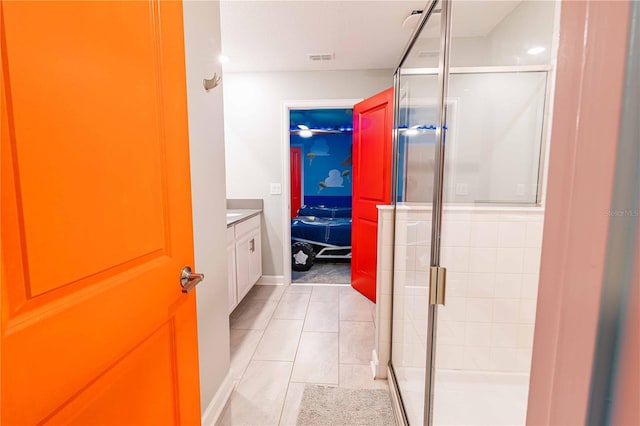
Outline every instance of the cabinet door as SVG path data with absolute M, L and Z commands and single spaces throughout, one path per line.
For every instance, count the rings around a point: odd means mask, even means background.
M 236 262 L 236 272 L 237 294 L 238 300 L 241 300 L 246 294 L 254 283 L 255 282 L 251 282 L 250 263 L 251 263 L 250 256 L 250 241 L 252 238 L 251 234 L 250 234 L 238 239 L 235 244 Z
M 250 234 L 249 244 L 250 254 L 249 253 L 250 261 L 249 265 L 250 277 L 249 276 L 251 285 L 255 284 L 260 278 L 262 274 L 262 267 L 261 244 L 260 227 Z
M 227 245 L 227 259 L 228 281 L 228 303 L 229 313 L 231 313 L 237 304 L 236 277 L 236 264 L 235 245 L 233 242 L 229 245 Z

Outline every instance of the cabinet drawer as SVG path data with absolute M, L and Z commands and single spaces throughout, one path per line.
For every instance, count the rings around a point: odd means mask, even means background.
M 235 237 L 240 238 L 247 234 L 253 230 L 260 227 L 260 214 L 251 218 L 236 224 L 235 227 Z
M 227 227 L 226 236 L 227 245 L 233 245 L 235 242 L 235 234 L 234 225 L 230 225 L 232 226 Z

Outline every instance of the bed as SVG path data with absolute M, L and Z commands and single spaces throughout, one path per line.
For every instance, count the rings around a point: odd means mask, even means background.
M 351 208 L 320 206 L 302 206 L 298 211 L 297 216 L 291 220 L 292 260 L 292 269 L 296 271 L 306 271 L 310 269 L 316 260 L 351 260 Z

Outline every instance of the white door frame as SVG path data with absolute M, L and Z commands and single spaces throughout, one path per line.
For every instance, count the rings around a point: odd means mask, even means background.
M 291 197 L 290 178 L 290 110 L 295 109 L 328 109 L 351 108 L 364 99 L 321 99 L 317 100 L 304 100 L 284 101 L 282 104 L 282 132 L 281 155 L 283 168 L 282 171 L 282 181 L 283 243 L 283 285 L 291 285 L 291 208 L 290 201 Z

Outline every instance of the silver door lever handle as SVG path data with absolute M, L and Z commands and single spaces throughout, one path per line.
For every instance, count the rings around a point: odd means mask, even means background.
M 194 287 L 204 279 L 204 274 L 192 272 L 191 267 L 185 266 L 181 272 L 180 280 L 180 284 L 182 288 L 182 293 L 186 293 L 190 292 Z

